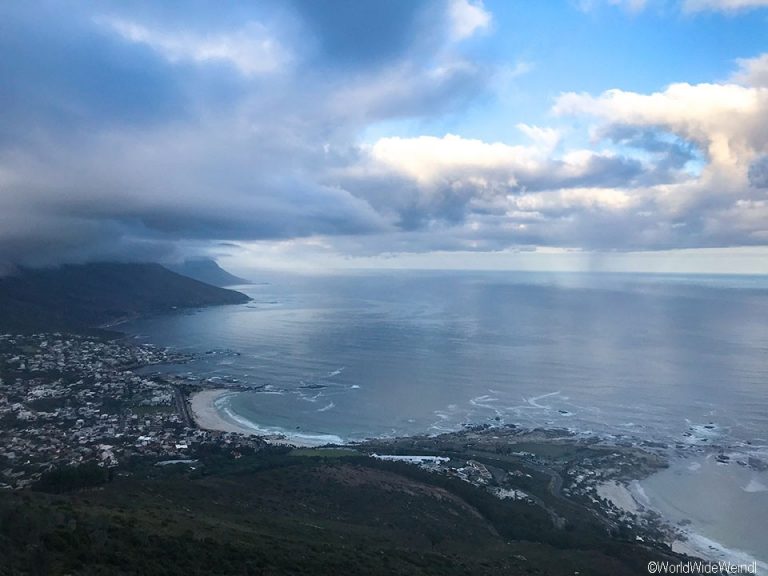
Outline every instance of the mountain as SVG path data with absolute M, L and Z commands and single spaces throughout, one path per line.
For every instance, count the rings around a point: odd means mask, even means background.
M 250 281 L 236 276 L 223 269 L 213 259 L 196 259 L 192 260 L 188 260 L 180 264 L 165 266 L 169 269 L 178 274 L 215 286 L 223 287 L 228 286 L 251 283 Z
M 69 265 L 48 269 L 24 269 L 15 274 L 0 278 L 0 331 L 64 330 L 77 331 L 104 325 L 140 315 L 165 312 L 178 308 L 188 308 L 222 304 L 235 304 L 250 300 L 245 294 L 210 285 L 173 272 L 157 264 L 96 263 L 83 265 Z

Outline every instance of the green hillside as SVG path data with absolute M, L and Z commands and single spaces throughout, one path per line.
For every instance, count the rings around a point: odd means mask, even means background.
M 574 531 L 555 528 L 541 510 L 521 502 L 499 500 L 466 482 L 434 475 L 405 464 L 379 462 L 366 457 L 309 457 L 280 454 L 281 449 L 271 449 L 271 454 L 260 453 L 235 460 L 212 456 L 192 469 L 187 466 L 149 467 L 117 474 L 104 486 L 55 494 L 32 491 L 0 493 L 0 574 L 143 575 L 226 575 L 417 574 L 452 575 L 579 574 L 601 575 L 644 574 L 646 562 L 663 555 L 631 542 L 612 539 L 586 516 Z

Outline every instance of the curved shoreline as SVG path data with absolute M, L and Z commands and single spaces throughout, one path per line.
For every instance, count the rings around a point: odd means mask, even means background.
M 216 401 L 224 397 L 228 394 L 233 394 L 233 390 L 223 389 L 208 389 L 192 393 L 189 398 L 189 403 L 192 415 L 198 427 L 205 430 L 229 432 L 251 435 L 256 435 L 256 432 L 222 418 L 215 405 Z
M 343 443 L 342 438 L 328 437 L 319 437 L 315 438 L 266 430 L 254 426 L 249 426 L 224 417 L 217 406 L 217 402 L 228 396 L 233 396 L 241 392 L 223 388 L 202 390 L 191 394 L 189 398 L 190 409 L 194 420 L 198 427 L 204 430 L 226 432 L 260 437 L 268 443 L 278 445 L 288 445 L 296 447 L 314 447 L 336 442 Z
M 714 563 L 725 562 L 742 565 L 750 565 L 754 563 L 759 570 L 758 574 L 768 574 L 768 563 L 754 556 L 755 552 L 745 550 L 721 543 L 713 538 L 699 532 L 701 528 L 694 525 L 690 525 L 683 527 L 664 511 L 657 506 L 651 504 L 642 484 L 643 480 L 636 479 L 629 482 L 611 481 L 601 484 L 598 488 L 598 494 L 610 501 L 618 508 L 632 514 L 640 513 L 644 510 L 651 510 L 659 514 L 665 523 L 676 529 L 677 535 L 666 542 L 674 552 Z

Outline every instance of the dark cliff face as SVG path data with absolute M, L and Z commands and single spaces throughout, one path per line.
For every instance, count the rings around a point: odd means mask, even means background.
M 76 330 L 89 328 L 144 314 L 160 313 L 175 309 L 248 302 L 248 297 L 242 293 L 217 287 L 180 275 L 157 264 L 98 263 L 82 265 L 68 265 L 53 269 L 23 270 L 17 274 L 0 278 L 0 330 L 13 331 L 46 330 Z

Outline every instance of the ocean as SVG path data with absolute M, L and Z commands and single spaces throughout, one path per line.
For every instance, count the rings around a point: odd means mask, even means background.
M 516 424 L 528 427 L 556 427 L 612 438 L 633 438 L 665 443 L 678 455 L 691 451 L 701 459 L 710 450 L 731 455 L 735 490 L 741 490 L 728 519 L 721 519 L 708 535 L 726 546 L 739 546 L 767 561 L 768 522 L 750 527 L 751 539 L 728 538 L 728 522 L 740 527 L 739 508 L 752 520 L 755 508 L 768 518 L 767 473 L 739 465 L 750 457 L 768 462 L 768 277 L 494 272 L 449 272 L 380 271 L 309 276 L 267 273 L 256 284 L 236 287 L 254 299 L 246 305 L 216 307 L 142 319 L 121 327 L 139 340 L 196 354 L 192 363 L 167 369 L 217 381 L 236 381 L 254 390 L 225 397 L 217 407 L 227 417 L 266 432 L 277 432 L 323 441 L 352 441 L 372 437 L 453 431 L 466 424 Z M 709 464 L 690 470 L 685 466 L 647 484 L 655 505 L 663 507 L 664 482 L 682 492 L 679 483 L 725 486 L 725 481 L 712 480 Z M 694 498 L 680 514 L 696 523 Z

